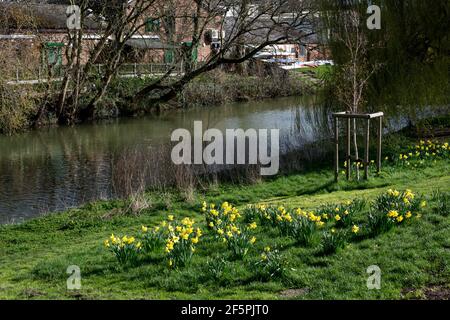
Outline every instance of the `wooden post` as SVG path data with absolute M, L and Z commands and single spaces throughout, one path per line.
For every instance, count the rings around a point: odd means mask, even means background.
M 364 175 L 364 179 L 368 180 L 369 166 L 369 151 L 370 143 L 369 145 L 370 137 L 370 119 L 367 119 L 366 122 L 366 137 L 365 156 L 364 170 L 365 169 Z
M 346 176 L 347 180 L 350 180 L 351 174 L 351 119 L 349 119 L 351 118 L 347 119 L 347 142 L 346 157 L 347 165 L 346 172 Z
M 378 135 L 378 139 L 377 158 L 377 173 L 380 173 L 381 171 L 382 152 L 382 141 L 383 127 L 382 125 L 383 121 L 383 117 L 379 117 Z
M 335 129 L 335 181 L 338 182 L 339 174 L 339 122 L 338 117 L 335 117 L 334 121 Z

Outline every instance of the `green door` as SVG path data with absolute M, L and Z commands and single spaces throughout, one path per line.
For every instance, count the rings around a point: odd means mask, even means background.
M 174 51 L 171 49 L 169 49 L 164 52 L 164 62 L 168 64 L 174 62 Z
M 62 65 L 62 49 L 64 45 L 63 43 L 57 43 L 49 42 L 44 44 L 44 64 L 58 67 Z
M 191 61 L 191 62 L 196 63 L 198 60 L 198 48 L 197 46 L 192 50 Z M 192 42 L 184 42 L 183 44 L 188 47 L 191 48 L 192 46 Z

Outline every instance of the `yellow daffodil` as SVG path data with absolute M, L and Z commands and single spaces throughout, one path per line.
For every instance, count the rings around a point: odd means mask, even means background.
M 399 215 L 398 211 L 394 210 L 392 210 L 388 212 L 388 217 L 393 218 L 397 218 Z
M 340 215 L 336 215 L 335 218 L 336 221 L 340 221 L 341 219 Z
M 249 225 L 249 229 L 253 229 L 252 230 L 257 228 L 257 226 L 256 222 L 254 222 Z
M 358 233 L 360 229 L 359 226 L 355 225 L 353 225 L 352 230 L 353 233 L 356 234 Z

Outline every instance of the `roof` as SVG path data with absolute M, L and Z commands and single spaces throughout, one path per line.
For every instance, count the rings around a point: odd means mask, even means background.
M 67 30 L 67 5 L 55 4 L 24 4 L 8 2 L 0 2 L 0 30 L 4 33 L 10 33 L 15 30 L 37 29 L 40 30 Z M 96 22 L 93 17 L 87 17 L 84 21 L 85 30 L 94 30 L 100 28 L 100 24 Z

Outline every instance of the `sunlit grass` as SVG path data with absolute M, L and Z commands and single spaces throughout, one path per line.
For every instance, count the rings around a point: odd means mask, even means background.
M 364 182 L 341 182 L 334 184 L 332 170 L 324 170 L 274 179 L 254 185 L 221 187 L 203 194 L 196 194 L 195 202 L 187 203 L 175 195 L 168 205 L 164 194 L 148 193 L 146 197 L 152 198 L 153 207 L 136 216 L 113 214 L 127 207 L 125 201 L 98 202 L 59 214 L 50 215 L 21 224 L 0 227 L 0 298 L 49 299 L 53 298 L 148 299 L 195 298 L 216 299 L 276 299 L 281 298 L 280 292 L 287 289 L 298 289 L 301 294 L 287 298 L 310 299 L 335 299 L 375 298 L 398 299 L 405 297 L 404 290 L 416 292 L 419 297 L 424 287 L 449 284 L 450 267 L 446 261 L 450 261 L 450 218 L 441 212 L 443 196 L 436 196 L 436 191 L 449 192 L 450 179 L 448 160 L 439 160 L 434 164 L 420 169 L 394 166 L 386 166 L 381 175 Z M 175 270 L 168 268 L 163 254 L 154 253 L 144 257 L 134 266 L 122 267 L 103 245 L 103 241 L 113 233 L 119 235 L 137 235 L 142 225 L 155 226 L 172 214 L 179 218 L 188 216 L 204 224 L 200 210 L 202 201 L 220 203 L 227 201 L 242 210 L 249 204 L 263 203 L 313 209 L 328 203 L 340 203 L 346 200 L 358 198 L 371 201 L 389 188 L 403 190 L 409 188 L 427 197 L 430 205 L 425 210 L 422 218 L 407 226 L 402 226 L 373 238 L 362 238 L 358 241 L 352 241 L 343 249 L 332 255 L 321 255 L 319 245 L 302 246 L 272 228 L 258 228 L 255 234 L 257 241 L 243 260 L 233 259 L 225 245 L 213 240 L 212 234 L 206 233 L 199 243 L 189 265 Z M 286 272 L 283 277 L 263 281 L 256 272 L 255 265 L 266 246 L 279 250 L 287 262 Z M 80 265 L 82 278 L 82 289 L 76 293 L 66 290 L 66 268 L 70 265 Z M 366 268 L 371 265 L 378 265 L 382 270 L 382 289 L 373 291 L 368 290 Z M 355 216 L 356 221 L 363 221 L 367 214 L 367 209 Z M 209 262 L 223 260 L 223 266 L 214 266 Z M 221 269 L 219 278 L 216 268 Z

